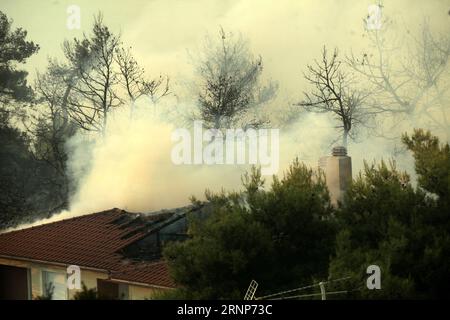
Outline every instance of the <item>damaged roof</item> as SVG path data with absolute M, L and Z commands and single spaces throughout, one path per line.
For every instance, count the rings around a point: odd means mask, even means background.
M 159 259 L 155 261 L 135 261 L 124 255 L 124 248 L 146 237 L 154 231 L 171 221 L 175 221 L 184 214 L 187 210 L 163 211 L 153 214 L 137 214 L 114 208 L 114 209 L 82 216 L 11 232 L 0 234 L 0 257 L 18 258 L 69 265 L 77 265 L 81 267 L 100 269 L 109 272 L 111 279 L 128 281 L 162 287 L 176 287 L 169 274 L 166 262 Z

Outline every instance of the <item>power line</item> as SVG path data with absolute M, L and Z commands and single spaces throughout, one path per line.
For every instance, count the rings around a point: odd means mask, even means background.
M 260 300 L 274 297 L 285 294 L 306 289 L 311 288 L 318 286 L 320 286 L 320 283 L 325 284 L 334 282 L 341 281 L 351 278 L 350 276 L 346 277 L 345 277 L 337 279 L 321 282 L 314 284 L 306 286 L 293 289 L 280 292 L 260 297 L 255 298 L 255 300 Z
M 318 285 L 319 284 L 312 284 L 314 285 L 304 286 L 306 287 L 301 287 L 289 290 L 276 293 L 268 295 L 262 297 L 258 297 L 254 299 L 256 300 L 260 300 L 276 296 L 284 294 L 289 293 L 306 289 L 314 287 Z
M 320 296 L 323 294 L 321 293 L 313 293 L 315 294 L 310 294 L 298 295 L 283 297 L 271 299 L 274 300 L 278 300 L 291 299 L 307 297 Z M 329 295 L 346 293 L 350 292 L 346 290 L 344 291 L 338 291 L 328 292 L 325 294 Z

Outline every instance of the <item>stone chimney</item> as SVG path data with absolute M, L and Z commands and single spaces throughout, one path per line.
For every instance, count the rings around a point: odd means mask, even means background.
M 339 146 L 332 148 L 332 156 L 327 156 L 320 158 L 319 163 L 319 168 L 323 170 L 325 174 L 326 179 L 326 183 L 329 190 L 331 199 L 331 203 L 336 206 L 338 201 L 342 201 L 344 194 L 352 180 L 352 172 L 351 157 L 347 156 L 347 151 L 345 147 Z

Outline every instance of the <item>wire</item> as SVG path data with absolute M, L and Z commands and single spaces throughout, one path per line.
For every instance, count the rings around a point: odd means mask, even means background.
M 284 291 L 272 294 L 261 297 L 254 298 L 256 299 L 254 300 L 260 300 L 276 296 L 284 294 L 289 293 L 306 289 L 311 288 L 319 285 L 317 284 L 313 284 L 308 286 L 296 288 L 291 290 Z
M 306 289 L 318 286 L 320 285 L 320 282 L 318 283 L 307 286 L 297 288 L 289 290 L 276 293 L 260 297 L 255 298 L 255 300 L 260 300 L 269 298 L 289 293 Z M 321 282 L 323 284 L 345 280 L 351 278 L 350 276 L 346 277 L 345 277 L 337 279 Z
M 273 300 L 279 300 L 290 299 L 306 297 L 320 296 L 323 294 L 321 293 L 317 293 L 313 294 L 308 294 L 291 296 L 283 297 L 272 299 Z M 333 292 L 327 292 L 326 295 L 340 294 L 344 293 L 348 293 L 350 291 L 335 291 Z

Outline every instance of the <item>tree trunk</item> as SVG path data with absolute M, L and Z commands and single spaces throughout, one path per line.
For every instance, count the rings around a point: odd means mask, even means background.
M 106 135 L 107 123 L 107 115 L 108 117 L 107 111 L 108 110 L 104 109 L 103 114 L 103 124 L 101 129 L 102 131 L 102 135 L 104 139 Z
M 347 145 L 348 135 L 349 134 L 348 130 L 344 130 L 343 136 L 343 140 L 342 142 L 344 147 L 347 149 Z

